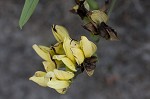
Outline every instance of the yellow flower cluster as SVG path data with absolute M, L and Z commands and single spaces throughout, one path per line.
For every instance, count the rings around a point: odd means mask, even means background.
M 81 40 L 80 41 L 76 41 L 70 38 L 70 37 L 67 30 L 62 26 L 57 25 L 53 25 L 52 28 L 52 30 L 53 34 L 57 41 L 57 43 L 53 46 L 48 47 L 34 44 L 33 47 L 33 48 L 40 57 L 44 60 L 43 63 L 45 70 L 45 72 L 41 71 L 38 71 L 31 77 L 29 79 L 38 84 L 44 87 L 49 87 L 55 89 L 58 93 L 62 94 L 66 94 L 65 93 L 69 87 L 74 76 L 75 76 L 75 72 L 77 71 L 77 66 L 81 66 L 81 65 L 87 57 L 88 58 L 89 58 L 96 52 L 97 48 L 95 44 L 87 39 L 85 36 L 81 36 Z

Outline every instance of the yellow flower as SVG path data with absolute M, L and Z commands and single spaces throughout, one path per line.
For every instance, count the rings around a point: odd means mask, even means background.
M 70 85 L 71 83 L 70 79 L 71 80 L 74 76 L 74 73 L 69 71 L 66 71 L 55 69 L 53 71 L 45 72 L 41 71 L 37 71 L 34 75 L 35 76 L 30 77 L 29 80 L 31 80 L 36 83 L 40 85 L 40 86 L 53 88 L 54 89 L 58 92 L 62 94 L 66 94 L 65 93 Z
M 31 77 L 28 79 L 44 87 L 49 87 L 55 89 L 58 93 L 63 94 L 65 94 L 71 83 L 71 81 L 75 75 L 74 72 L 76 72 L 77 65 L 81 65 L 80 66 L 84 65 L 84 67 L 88 73 L 95 69 L 90 67 L 92 67 L 92 65 L 89 67 L 88 63 L 87 58 L 91 58 L 91 57 L 95 52 L 97 49 L 96 45 L 92 42 L 88 40 L 85 36 L 81 36 L 81 40 L 79 41 L 72 40 L 69 36 L 68 32 L 67 31 L 64 27 L 57 25 L 53 25 L 52 27 L 52 31 L 55 37 L 58 42 L 53 46 L 49 47 L 39 45 L 39 46 L 35 44 L 34 43 L 33 48 L 38 55 L 44 60 L 43 63 L 45 70 L 45 72 L 41 71 L 38 71 Z
M 93 10 L 91 15 L 90 16 L 90 17 L 95 23 L 100 24 L 102 22 L 106 23 L 108 19 L 108 16 L 106 15 L 107 14 L 102 11 L 98 10 Z
M 53 25 L 52 27 L 52 31 L 54 36 L 58 42 L 63 42 L 65 37 L 68 37 L 69 39 L 69 35 L 68 32 L 65 27 L 58 25 Z
M 61 42 L 59 43 L 57 43 L 53 46 L 50 47 L 54 50 L 55 54 L 65 54 L 63 47 L 63 43 Z
M 31 80 L 36 83 L 40 85 L 41 86 L 46 87 L 49 80 L 49 79 L 44 77 L 46 74 L 47 73 L 42 71 L 38 71 L 33 75 L 35 76 L 30 77 L 29 80 Z
M 89 58 L 90 57 L 96 52 L 97 48 L 95 44 L 87 39 L 85 36 L 81 36 L 80 44 L 81 48 L 82 49 L 85 56 L 85 58 Z
M 35 74 L 31 77 L 28 79 L 31 80 L 36 83 L 44 87 L 47 87 L 47 84 L 50 78 L 54 78 L 52 79 L 56 78 L 53 72 L 51 72 L 55 70 L 53 69 L 56 69 L 56 66 L 54 62 L 52 61 L 43 61 L 43 64 L 46 72 L 40 71 L 35 72 Z
M 52 72 L 48 72 L 46 76 L 46 77 L 50 77 L 50 79 L 47 84 L 48 87 L 55 89 L 58 93 L 63 94 L 65 94 L 71 83 L 70 78 L 71 80 L 74 76 L 74 74 L 72 72 L 68 71 L 66 71 L 54 69 L 54 71 Z

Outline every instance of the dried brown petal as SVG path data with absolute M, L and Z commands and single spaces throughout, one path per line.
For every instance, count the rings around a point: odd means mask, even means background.
M 106 25 L 103 21 L 98 27 L 98 31 L 99 35 L 105 38 L 105 39 L 112 40 L 112 41 L 119 40 L 118 35 L 117 37 L 117 32 L 113 30 L 115 29 L 112 29 L 110 26 Z
M 91 56 L 93 57 L 88 58 L 87 57 L 82 65 L 89 76 L 92 76 L 96 67 L 97 57 L 95 56 Z
M 88 31 L 93 33 L 94 35 L 98 35 L 97 28 L 98 27 L 96 27 L 90 22 L 86 24 L 82 27 L 87 30 L 88 30 Z
M 75 14 L 77 14 L 82 18 L 80 19 L 84 19 L 84 16 L 85 18 L 88 12 L 89 8 L 87 5 L 87 3 L 84 3 L 87 1 L 83 0 L 75 0 L 75 1 L 77 5 L 73 7 L 74 8 L 69 11 Z

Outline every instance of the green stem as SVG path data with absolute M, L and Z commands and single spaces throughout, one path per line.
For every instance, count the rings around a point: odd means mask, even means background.
M 109 17 L 111 13 L 114 8 L 115 5 L 117 0 L 113 0 L 111 4 L 109 12 L 108 11 L 108 15 Z

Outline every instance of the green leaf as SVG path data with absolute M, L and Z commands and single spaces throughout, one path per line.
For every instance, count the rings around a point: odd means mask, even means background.
M 117 0 L 113 0 L 111 3 L 110 9 L 108 13 L 108 16 L 110 16 L 110 13 L 111 15 L 113 8 L 114 10 L 115 3 L 116 5 Z
M 29 19 L 31 16 L 37 5 L 39 1 L 40 0 L 26 0 L 23 8 L 19 22 L 19 25 L 21 29 L 22 29 L 22 28 Z
M 88 3 L 90 7 L 90 9 L 94 10 L 98 10 L 99 8 L 98 3 L 94 0 L 86 0 Z

